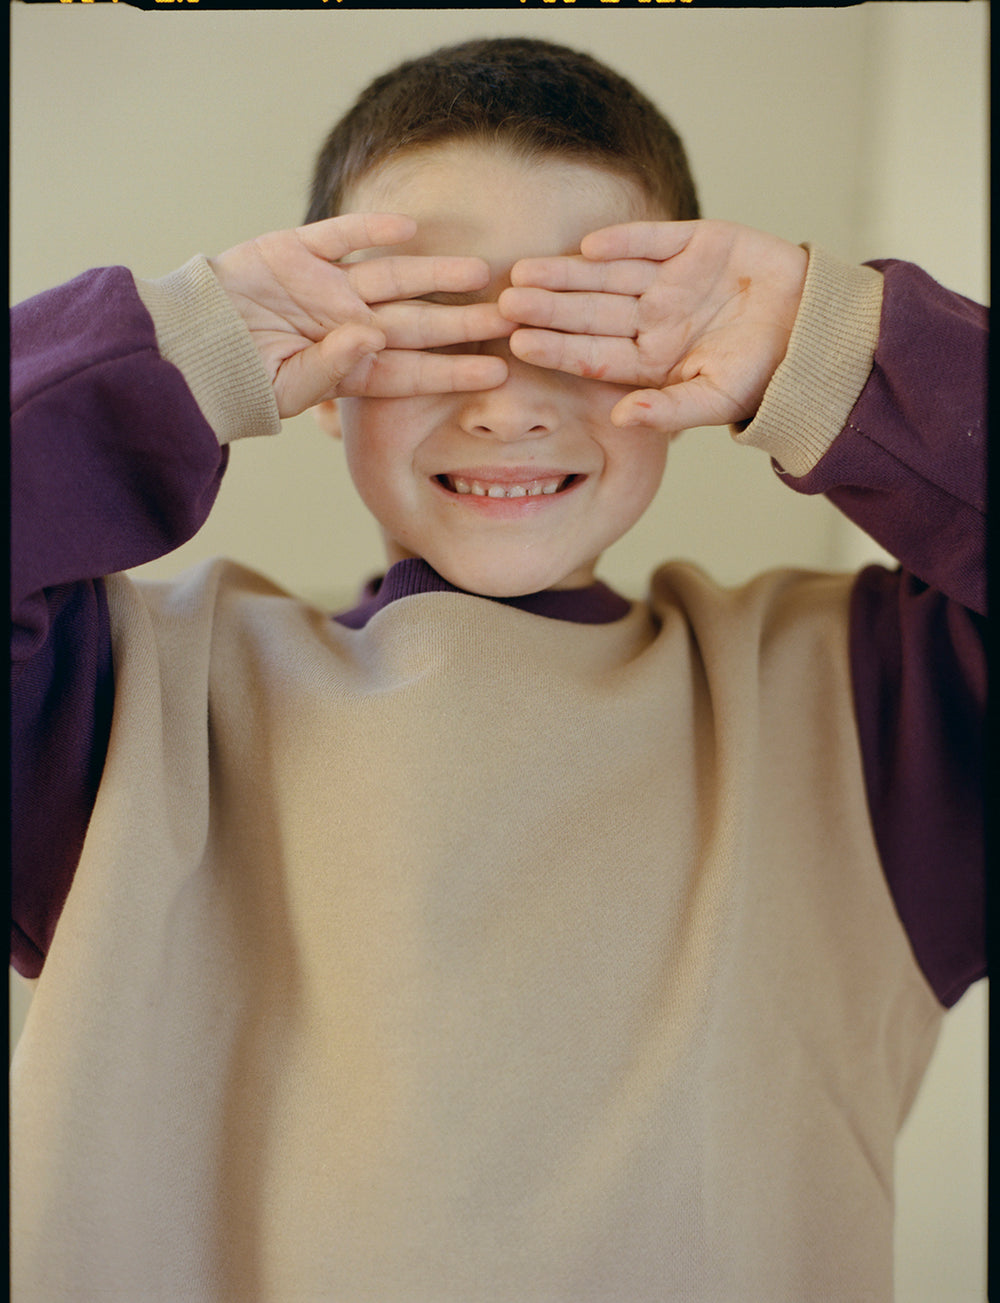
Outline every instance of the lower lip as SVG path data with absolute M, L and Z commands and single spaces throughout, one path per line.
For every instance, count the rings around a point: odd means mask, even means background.
M 528 515 L 547 509 L 572 496 L 588 477 L 580 475 L 566 488 L 551 494 L 526 495 L 519 497 L 490 497 L 486 495 L 456 493 L 446 488 L 435 478 L 431 481 L 436 490 L 452 505 L 465 507 L 487 517 L 502 519 L 520 519 Z

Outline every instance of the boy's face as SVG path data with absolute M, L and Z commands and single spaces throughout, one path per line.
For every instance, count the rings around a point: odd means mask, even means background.
M 503 357 L 509 366 L 506 382 L 492 390 L 399 398 L 341 398 L 338 419 L 351 475 L 359 493 L 382 527 L 390 562 L 418 555 L 455 586 L 484 595 L 513 596 L 548 589 L 591 584 L 599 554 L 633 525 L 654 497 L 664 470 L 668 440 L 663 435 L 613 428 L 608 415 L 627 387 L 535 367 L 512 357 L 506 340 L 453 347 L 456 352 L 490 351 Z M 495 300 L 509 282 L 510 267 L 521 258 L 576 253 L 585 234 L 608 225 L 657 216 L 637 184 L 590 165 L 553 158 L 519 160 L 500 150 L 457 140 L 391 161 L 353 188 L 350 210 L 406 213 L 417 221 L 417 234 L 398 253 L 472 255 L 486 260 L 494 275 L 488 288 L 470 297 Z

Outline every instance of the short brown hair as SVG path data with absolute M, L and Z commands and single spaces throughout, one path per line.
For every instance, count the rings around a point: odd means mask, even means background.
M 341 213 L 347 190 L 379 164 L 406 151 L 461 137 L 502 144 L 528 157 L 546 154 L 591 163 L 636 180 L 667 216 L 678 221 L 699 217 L 697 194 L 681 140 L 663 114 L 629 82 L 589 55 L 544 41 L 525 38 L 473 39 L 403 63 L 372 81 L 330 133 L 317 158 L 306 221 L 318 220 Z

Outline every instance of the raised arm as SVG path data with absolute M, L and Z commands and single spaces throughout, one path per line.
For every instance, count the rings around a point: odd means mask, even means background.
M 914 266 L 890 261 L 857 268 L 773 236 L 727 222 L 637 222 L 594 232 L 583 240 L 579 255 L 524 260 L 516 265 L 498 306 L 516 328 L 509 341 L 513 354 L 538 365 L 635 386 L 611 413 L 616 424 L 646 426 L 672 434 L 693 426 L 730 425 L 739 443 L 767 450 L 786 482 L 801 493 L 824 493 L 916 575 L 978 612 L 984 611 L 984 397 L 987 323 L 985 309 L 943 288 Z
M 233 439 L 278 432 L 281 417 L 340 393 L 413 393 L 500 383 L 506 364 L 494 356 L 428 353 L 429 348 L 494 337 L 508 330 L 493 304 L 452 307 L 407 301 L 409 295 L 477 288 L 489 273 L 476 259 L 381 257 L 349 262 L 371 244 L 399 242 L 415 227 L 408 217 L 351 215 L 247 242 L 210 261 L 199 257 L 159 282 L 136 282 L 124 267 L 94 271 L 19 306 L 12 315 L 12 586 L 13 860 L 12 963 L 27 976 L 38 974 L 75 869 L 103 766 L 113 706 L 113 664 L 103 577 L 166 554 L 194 535 L 212 508 Z
M 984 650 L 987 312 L 909 264 L 887 261 L 859 267 L 842 264 L 819 249 L 805 251 L 768 235 L 711 223 L 635 223 L 588 235 L 576 257 L 530 260 L 517 265 L 499 306 L 519 327 L 511 337 L 511 351 L 527 360 L 579 374 L 599 374 L 637 387 L 619 402 L 613 420 L 675 432 L 686 426 L 730 424 L 736 442 L 768 452 L 782 481 L 799 493 L 824 494 L 900 561 L 899 571 L 869 566 L 856 579 L 851 609 L 850 650 L 856 719 L 872 821 L 888 885 L 923 971 L 942 1003 L 949 1006 L 985 971 L 983 749 L 986 679 Z
M 737 442 L 769 451 L 783 480 L 799 493 L 823 493 L 921 581 L 981 615 L 986 611 L 986 438 L 985 407 L 988 319 L 987 309 L 941 286 L 918 267 L 894 260 L 854 268 L 814 249 L 801 306 L 782 366 L 778 368 L 751 423 L 736 435 Z
M 986 454 L 985 397 L 988 323 L 985 309 L 945 289 L 913 264 L 880 261 L 869 268 L 845 268 L 817 252 L 784 370 L 776 376 L 755 421 L 738 438 L 768 449 L 784 482 L 801 493 L 823 493 L 903 563 L 897 571 L 870 565 L 855 581 L 851 607 L 850 646 L 855 710 L 873 826 L 893 899 L 924 972 L 943 1005 L 951 1006 L 971 983 L 985 974 L 984 723 L 986 700 Z M 875 349 L 855 358 L 869 308 L 862 276 L 881 277 Z M 828 359 L 836 357 L 865 374 L 860 389 L 833 379 Z M 827 374 L 825 426 L 807 397 L 816 374 Z
M 109 268 L 88 273 L 17 307 L 12 314 L 11 539 L 12 657 L 12 963 L 28 977 L 38 972 L 76 865 L 101 772 L 111 720 L 113 679 L 109 622 L 102 577 L 172 550 L 196 531 L 211 509 L 227 457 L 182 373 L 161 354 L 153 321 L 127 269 Z M 196 269 L 180 278 L 189 297 L 199 298 L 199 276 Z M 200 280 L 200 295 L 212 303 L 213 279 L 207 272 Z M 230 311 L 216 285 L 216 307 Z

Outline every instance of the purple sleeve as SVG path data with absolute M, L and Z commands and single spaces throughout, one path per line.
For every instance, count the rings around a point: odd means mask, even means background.
M 910 263 L 874 263 L 884 276 L 883 311 L 872 372 L 843 432 L 809 475 L 786 483 L 804 493 L 822 492 L 903 564 L 897 572 L 873 565 L 860 573 L 852 597 L 850 649 L 856 712 L 871 819 L 887 880 L 916 957 L 941 1003 L 949 1007 L 986 971 L 983 731 L 986 702 L 985 612 L 986 606 L 986 451 L 985 397 L 988 317 L 985 309 L 945 289 Z
M 984 811 L 984 726 L 986 679 L 984 619 L 908 574 L 872 566 L 860 574 L 853 593 L 851 643 L 856 716 L 863 755 L 869 807 L 886 877 L 918 962 L 942 1004 L 950 1008 L 973 982 L 986 974 Z
M 102 577 L 169 552 L 197 532 L 214 500 L 227 458 L 178 370 L 159 355 L 153 323 L 126 268 L 108 268 L 90 272 L 14 308 L 11 319 L 12 879 L 11 963 L 26 977 L 38 975 L 74 873 L 100 777 L 110 728 L 113 682 L 109 621 Z

